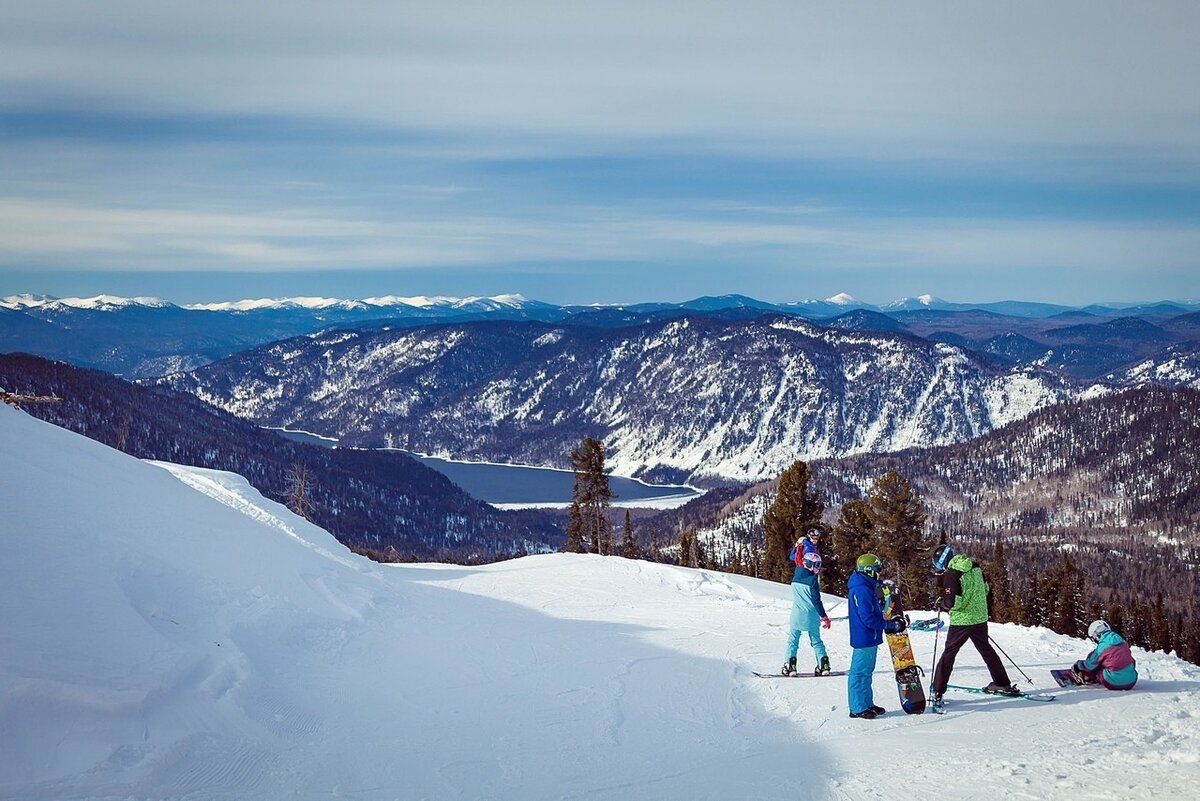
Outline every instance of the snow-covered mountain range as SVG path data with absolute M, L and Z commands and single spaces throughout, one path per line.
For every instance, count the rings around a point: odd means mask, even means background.
M 754 480 L 774 475 L 794 460 L 952 443 L 969 439 L 1045 406 L 1080 394 L 1086 389 L 1049 370 L 1001 367 L 960 348 L 903 335 L 826 328 L 787 316 L 761 316 L 741 321 L 691 317 L 619 329 L 502 322 L 361 331 L 334 331 L 275 343 L 164 381 L 261 425 L 296 428 L 337 437 L 345 443 L 406 448 L 439 455 L 560 467 L 584 434 L 602 438 L 609 448 L 609 464 L 616 473 L 660 480 Z
M 26 352 L 133 377 L 150 377 L 191 369 L 243 350 L 280 339 L 335 328 L 367 328 L 385 325 L 423 325 L 435 322 L 523 320 L 597 327 L 624 327 L 663 321 L 697 313 L 727 319 L 744 319 L 764 314 L 785 314 L 836 327 L 869 331 L 901 331 L 983 352 L 1006 364 L 1051 366 L 1077 378 L 1094 380 L 1158 357 L 1169 347 L 1199 348 L 1200 326 L 1194 320 L 1200 305 L 1168 302 L 1126 308 L 1108 306 L 1073 309 L 1056 305 L 1013 301 L 979 304 L 948 303 L 928 295 L 876 307 L 842 293 L 823 300 L 771 303 L 740 295 L 702 297 L 680 303 L 643 303 L 616 305 L 558 306 L 512 294 L 482 297 L 383 296 L 354 300 L 320 297 L 256 299 L 179 306 L 157 298 L 124 298 L 108 295 L 77 299 L 15 294 L 0 300 L 0 352 Z
M 1200 778 L 1200 670 L 1168 655 L 1135 649 L 1141 681 L 1131 694 L 1084 688 L 1058 691 L 1053 704 L 953 694 L 945 716 L 905 716 L 897 711 L 894 679 L 882 658 L 873 682 L 876 701 L 890 711 L 875 722 L 848 719 L 844 678 L 775 680 L 753 678 L 752 671 L 778 669 L 784 649 L 791 590 L 779 583 L 608 557 L 546 554 L 488 566 L 378 565 L 345 552 L 331 536 L 259 495 L 234 474 L 142 462 L 0 404 L 0 485 L 5 491 L 5 528 L 0 553 L 0 797 L 16 799 L 196 798 L 505 798 L 522 799 L 877 798 L 887 770 L 902 771 L 904 793 L 919 798 L 1190 798 Z M 1043 630 L 997 624 L 990 634 L 1042 691 L 1053 686 L 1046 671 L 1087 654 L 1089 643 Z M 836 594 L 824 596 L 834 626 L 824 634 L 834 666 L 850 661 L 845 604 Z M 986 683 L 986 672 L 969 649 L 959 657 L 953 679 L 968 686 Z M 932 664 L 934 634 L 911 635 L 918 664 Z

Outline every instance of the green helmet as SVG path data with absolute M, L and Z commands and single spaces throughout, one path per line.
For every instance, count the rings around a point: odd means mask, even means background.
M 856 562 L 856 570 L 867 574 L 873 577 L 876 576 L 882 567 L 882 562 L 876 555 L 868 553 L 860 556 Z

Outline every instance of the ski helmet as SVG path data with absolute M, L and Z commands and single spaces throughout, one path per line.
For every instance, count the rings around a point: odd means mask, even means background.
M 802 566 L 814 573 L 820 573 L 822 569 L 823 561 L 820 555 L 815 552 L 809 552 L 803 555 Z
M 934 571 L 940 573 L 945 571 L 950 561 L 955 555 L 952 549 L 947 544 L 940 544 L 936 550 L 932 560 Z
M 882 562 L 876 555 L 868 553 L 860 556 L 856 561 L 856 571 L 865 573 L 873 578 L 877 576 L 882 567 Z
M 1103 620 L 1096 620 L 1090 624 L 1088 631 L 1088 638 L 1094 642 L 1099 642 L 1100 638 L 1106 633 L 1111 631 L 1111 627 Z

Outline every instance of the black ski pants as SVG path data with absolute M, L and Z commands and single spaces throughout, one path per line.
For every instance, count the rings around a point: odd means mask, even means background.
M 946 640 L 945 649 L 936 666 L 932 686 L 933 694 L 939 695 L 945 692 L 958 652 L 969 640 L 982 657 L 994 683 L 1001 686 L 1010 686 L 1010 681 L 1001 659 L 989 641 L 987 622 L 963 626 L 950 625 Z

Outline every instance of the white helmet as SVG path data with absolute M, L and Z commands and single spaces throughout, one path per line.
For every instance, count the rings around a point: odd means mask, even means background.
M 1101 637 L 1106 633 L 1111 631 L 1111 627 L 1103 620 L 1096 620 L 1090 624 L 1088 631 L 1088 638 L 1094 642 L 1098 642 Z

